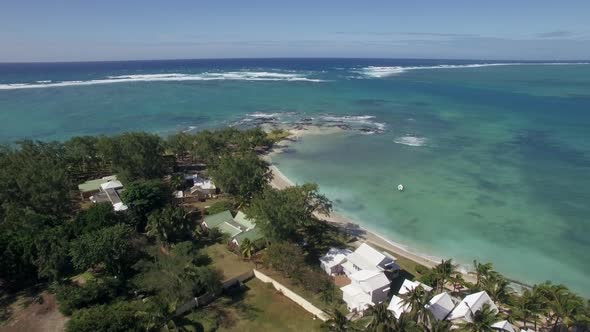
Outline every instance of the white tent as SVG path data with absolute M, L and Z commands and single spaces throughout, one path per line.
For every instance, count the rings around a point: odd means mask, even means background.
M 433 315 L 437 320 L 444 320 L 454 308 L 454 304 L 451 297 L 448 293 L 444 292 L 433 297 L 426 306 Z
M 489 296 L 485 291 L 480 292 L 476 293 L 466 296 L 451 313 L 448 319 L 453 320 L 459 319 L 464 320 L 468 322 L 472 322 L 472 315 L 476 312 L 480 310 L 486 303 L 490 305 L 491 309 L 497 313 L 498 309 Z

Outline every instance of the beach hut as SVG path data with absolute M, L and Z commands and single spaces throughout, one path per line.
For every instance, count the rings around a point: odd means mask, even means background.
M 515 330 L 513 326 L 506 320 L 502 320 L 504 321 L 501 321 L 494 323 L 491 327 L 496 330 L 506 332 L 515 332 Z
M 443 320 L 454 310 L 455 305 L 451 297 L 448 293 L 444 292 L 433 297 L 426 306 L 426 307 L 433 315 L 437 320 Z
M 407 304 L 403 305 L 403 300 L 400 296 L 394 295 L 391 300 L 388 306 L 388 310 L 392 312 L 396 318 L 400 317 L 402 313 L 411 311 L 411 307 Z M 398 295 L 404 295 L 414 290 L 415 288 L 420 287 L 427 291 L 431 291 L 433 288 L 417 281 L 413 281 L 405 279 L 403 283 L 398 292 Z
M 389 280 L 382 271 L 377 271 L 363 270 L 350 275 L 351 283 L 348 285 L 341 288 L 343 295 L 343 299 L 346 304 L 349 311 L 361 313 L 371 306 L 381 303 L 387 299 L 387 295 L 390 289 L 390 282 Z
M 362 270 L 381 271 L 396 271 L 401 268 L 395 263 L 396 258 L 384 252 L 380 252 L 367 244 L 363 243 L 353 252 L 347 256 L 347 261 L 342 264 L 343 272 L 348 276 Z
M 485 291 L 481 291 L 467 296 L 463 299 L 451 313 L 447 319 L 452 321 L 461 320 L 468 322 L 472 322 L 472 318 L 474 313 L 478 311 L 482 308 L 484 304 L 489 304 L 492 310 L 497 313 L 498 309 L 487 293 Z

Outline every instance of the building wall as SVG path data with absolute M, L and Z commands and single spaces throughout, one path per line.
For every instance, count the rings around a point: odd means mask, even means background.
M 311 313 L 323 321 L 329 320 L 329 316 L 324 312 L 306 300 L 283 285 L 259 271 L 255 269 L 253 271 L 256 278 L 266 283 L 272 283 L 273 287 L 287 297 L 302 307 L 307 311 Z

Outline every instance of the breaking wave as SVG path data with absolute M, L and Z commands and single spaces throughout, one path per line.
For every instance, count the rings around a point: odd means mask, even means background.
M 409 136 L 404 136 L 402 137 L 396 138 L 394 141 L 395 143 L 400 144 L 417 147 L 423 146 L 427 143 L 427 139 L 423 137 Z
M 416 70 L 448 69 L 465 68 L 477 68 L 481 67 L 504 66 L 534 65 L 589 65 L 589 62 L 573 62 L 557 63 L 550 62 L 546 63 L 487 63 L 475 64 L 453 65 L 420 66 L 370 66 L 354 70 L 353 72 L 363 75 L 364 78 L 381 78 L 398 75 L 407 71 Z
M 155 82 L 178 81 L 216 81 L 225 80 L 258 81 L 277 81 L 300 82 L 323 82 L 324 80 L 306 77 L 305 75 L 296 73 L 287 73 L 256 71 L 235 71 L 233 72 L 207 72 L 196 74 L 185 74 L 179 73 L 157 74 L 123 75 L 117 76 L 107 76 L 106 78 L 83 81 L 69 81 L 55 82 L 47 80 L 41 80 L 34 83 L 24 83 L 0 84 L 0 90 L 25 89 L 76 86 L 82 86 L 102 84 L 107 84 L 137 82 Z

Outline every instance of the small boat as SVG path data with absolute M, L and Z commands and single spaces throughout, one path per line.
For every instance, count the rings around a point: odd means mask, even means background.
M 397 187 L 397 188 L 399 191 L 403 191 L 404 190 L 404 186 L 401 184 L 400 183 Z

